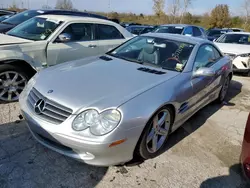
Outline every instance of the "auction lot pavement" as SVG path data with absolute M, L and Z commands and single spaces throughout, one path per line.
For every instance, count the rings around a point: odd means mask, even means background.
M 228 103 L 223 106 L 215 104 L 209 105 L 195 115 L 181 128 L 171 135 L 165 153 L 154 159 L 146 161 L 139 165 L 103 168 L 90 166 L 63 156 L 47 149 L 36 142 L 31 136 L 26 126 L 24 121 L 18 122 L 19 109 L 18 103 L 6 104 L 0 104 L 0 188 L 32 188 L 46 187 L 57 188 L 85 187 L 89 188 L 94 187 L 102 188 L 135 187 L 151 188 L 155 187 L 174 188 L 246 188 L 248 187 L 240 174 L 239 158 L 241 149 L 241 144 L 248 114 L 250 111 L 250 78 L 244 77 L 234 76 L 227 99 Z

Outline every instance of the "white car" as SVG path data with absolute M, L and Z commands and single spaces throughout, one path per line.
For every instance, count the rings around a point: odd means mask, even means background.
M 21 24 L 9 31 L 6 35 L 0 33 L 0 100 L 9 102 L 18 100 L 19 96 L 29 79 L 38 71 L 44 68 L 61 63 L 98 55 L 105 53 L 129 39 L 133 37 L 133 35 L 120 25 L 110 21 L 102 19 L 87 17 L 52 15 L 44 15 L 35 17 Z
M 224 34 L 214 41 L 215 43 L 224 54 L 230 56 L 233 62 L 233 68 L 234 72 L 239 72 L 246 73 L 249 77 L 250 75 L 250 33 L 244 32 L 230 32 L 225 34 Z

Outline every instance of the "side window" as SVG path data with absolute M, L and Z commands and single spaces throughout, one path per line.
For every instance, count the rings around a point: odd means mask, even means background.
M 202 36 L 202 34 L 199 28 L 195 27 L 193 27 L 193 36 L 199 37 L 197 36 Z
M 184 35 L 189 35 L 193 36 L 193 34 L 192 27 L 186 27 L 184 31 Z
M 71 37 L 71 41 L 88 41 L 93 40 L 93 24 L 87 23 L 73 23 L 75 24 L 70 24 L 70 25 L 66 27 L 62 33 L 66 33 L 70 35 Z
M 219 60 L 222 56 L 219 51 L 215 48 L 213 47 L 214 54 L 214 58 L 215 60 Z
M 215 63 L 216 62 L 215 58 L 214 47 L 210 45 L 204 45 L 202 46 L 201 46 L 197 53 L 194 65 L 194 71 L 195 71 L 202 67 L 209 67 Z
M 124 39 L 124 37 L 116 27 L 110 25 L 98 24 L 97 25 L 96 33 L 95 35 L 97 40 L 103 40 L 120 39 Z

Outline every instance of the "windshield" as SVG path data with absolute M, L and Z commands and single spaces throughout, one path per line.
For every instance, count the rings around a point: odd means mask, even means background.
M 225 34 L 223 35 L 219 38 L 216 40 L 216 42 L 221 43 L 227 43 L 242 44 L 249 45 L 250 43 L 250 35 L 244 34 Z
M 43 11 L 30 10 L 26 11 L 25 11 L 17 14 L 9 18 L 2 22 L 4 23 L 13 25 L 17 25 L 27 20 L 36 16 L 44 13 Z
M 45 18 L 35 17 L 19 25 L 7 33 L 7 35 L 15 36 L 18 37 L 26 39 L 38 41 L 41 40 L 46 40 L 55 30 L 61 23 L 60 21 L 56 20 L 49 19 Z
M 182 42 L 174 41 L 161 38 L 142 36 L 134 38 L 108 53 L 107 54 L 112 56 L 132 62 L 154 66 L 160 67 L 164 69 L 170 70 L 177 71 L 181 72 L 184 68 L 195 45 Z
M 184 28 L 183 27 L 173 26 L 161 26 L 159 27 L 153 32 L 158 33 L 169 33 L 176 34 L 180 34 L 182 33 Z

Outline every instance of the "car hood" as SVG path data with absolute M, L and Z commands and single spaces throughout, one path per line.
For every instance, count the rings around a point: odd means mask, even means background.
M 30 40 L 24 39 L 8 35 L 2 34 L 0 34 L 0 46 L 3 45 L 19 44 L 22 43 L 33 42 Z
M 10 30 L 15 27 L 15 25 L 11 25 L 2 23 L 0 23 L 0 33 L 4 33 Z
M 246 53 L 250 53 L 250 45 L 235 44 L 225 43 L 219 43 L 215 42 L 215 43 L 218 47 L 223 53 L 228 53 L 237 55 Z
M 79 113 L 76 111 L 86 108 L 96 108 L 100 110 L 103 110 L 107 108 L 118 107 L 129 100 L 146 91 L 176 76 L 181 73 L 170 71 L 165 71 L 151 67 L 147 67 L 154 70 L 162 71 L 165 74 L 159 75 L 138 70 L 137 68 L 146 67 L 136 63 L 130 62 L 112 57 L 113 60 L 108 61 L 102 60 L 97 57 L 93 57 L 64 64 L 46 69 L 40 72 L 36 80 L 35 88 L 42 94 L 49 99 L 72 109 L 74 113 Z M 53 90 L 53 92 L 48 95 L 48 90 Z

